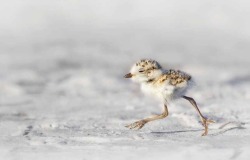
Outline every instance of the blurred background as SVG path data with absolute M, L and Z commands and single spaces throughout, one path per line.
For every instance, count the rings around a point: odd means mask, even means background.
M 129 70 L 131 65 L 136 61 L 142 58 L 151 58 L 159 61 L 164 67 L 182 69 L 192 74 L 198 85 L 203 85 L 206 89 L 201 89 L 204 95 L 196 94 L 200 98 L 220 99 L 222 97 L 240 97 L 249 98 L 250 94 L 245 86 L 249 82 L 250 52 L 250 13 L 248 0 L 238 0 L 236 4 L 235 0 L 194 0 L 190 1 L 182 0 L 158 0 L 154 1 L 148 0 L 87 0 L 45 0 L 41 1 L 27 0 L 12 0 L 8 1 L 1 1 L 0 10 L 0 90 L 2 106 L 16 101 L 17 105 L 23 101 L 38 104 L 38 106 L 30 105 L 38 109 L 41 103 L 47 102 L 50 107 L 61 95 L 64 101 L 56 105 L 54 110 L 57 114 L 60 104 L 67 106 L 71 102 L 68 96 L 79 97 L 78 106 L 83 105 L 87 108 L 94 105 L 90 98 L 104 98 L 94 103 L 105 101 L 108 105 L 115 103 L 116 99 L 122 99 L 124 92 L 130 93 L 127 88 L 129 83 L 122 78 Z M 238 92 L 231 92 L 239 87 L 244 91 Z M 127 103 L 125 99 L 120 105 Z M 220 88 L 224 85 L 224 90 Z M 51 102 L 47 100 L 51 97 Z M 68 101 L 64 102 L 66 97 Z M 28 109 L 24 108 L 24 112 Z
M 240 65 L 249 63 L 249 49 L 250 33 L 249 29 L 250 25 L 249 18 L 250 18 L 249 1 L 245 0 L 233 1 L 235 0 L 206 0 L 202 1 L 196 0 L 189 1 L 183 0 L 158 0 L 154 1 L 148 0 L 79 0 L 61 0 L 57 1 L 53 0 L 36 1 L 32 0 L 12 0 L 8 1 L 1 1 L 0 12 L 0 31 L 1 65 L 15 61 L 33 63 L 42 68 L 46 68 L 43 64 L 57 59 L 62 61 L 69 58 L 73 61 L 79 61 L 83 66 L 88 62 L 87 67 L 98 65 L 109 65 L 109 59 L 116 60 L 116 63 L 122 63 L 144 57 L 150 57 L 170 63 L 188 63 L 205 63 L 208 65 L 216 63 L 225 65 L 232 62 L 236 65 Z M 102 62 L 94 63 L 98 59 L 102 59 Z
M 211 98 L 229 97 L 233 95 L 250 98 L 250 94 L 245 87 L 241 86 L 243 90 L 240 94 L 229 91 L 230 95 L 225 92 L 228 86 L 224 90 L 218 89 L 218 86 L 227 85 L 236 87 L 249 81 L 250 51 L 250 20 L 249 0 L 238 0 L 236 4 L 235 0 L 194 0 L 190 1 L 182 0 L 158 0 L 154 1 L 148 0 L 73 0 L 69 1 L 63 0 L 45 0 L 41 1 L 27 0 L 12 0 L 8 1 L 1 1 L 0 10 L 0 86 L 1 100 L 2 104 L 11 103 L 19 98 L 23 100 L 23 96 L 40 104 L 33 96 L 50 95 L 54 102 L 58 95 L 71 95 L 79 98 L 109 96 L 105 98 L 106 103 L 116 93 L 122 93 L 129 84 L 123 80 L 122 76 L 129 71 L 130 66 L 136 61 L 142 58 L 150 58 L 158 60 L 164 67 L 182 69 L 194 75 L 199 84 L 206 86 L 209 90 L 214 86 L 213 93 L 203 93 Z M 47 97 L 40 101 L 48 101 Z M 7 96 L 12 100 L 5 99 Z

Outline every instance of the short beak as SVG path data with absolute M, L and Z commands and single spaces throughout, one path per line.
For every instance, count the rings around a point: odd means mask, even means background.
M 130 73 L 129 73 L 125 75 L 124 78 L 131 78 L 133 75 Z

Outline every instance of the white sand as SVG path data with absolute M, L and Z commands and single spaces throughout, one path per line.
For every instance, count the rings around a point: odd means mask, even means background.
M 250 158 L 250 106 L 250 53 L 249 10 L 247 4 L 222 2 L 214 4 L 207 1 L 189 4 L 184 0 L 179 3 L 172 1 L 163 5 L 159 2 L 155 3 L 136 1 L 130 3 L 111 1 L 107 4 L 101 1 L 95 2 L 54 2 L 48 1 L 37 3 L 27 1 L 21 4 L 17 2 L 13 3 L 7 2 L 2 5 L 1 16 L 9 15 L 8 19 L 1 20 L 0 57 L 0 159 L 7 160 L 51 160 L 58 159 L 62 160 L 137 159 L 190 159 L 194 160 L 199 159 L 217 160 L 236 159 L 244 160 Z M 145 117 L 161 112 L 160 104 L 141 94 L 137 85 L 123 78 L 135 61 L 146 57 L 156 59 L 167 68 L 181 69 L 191 74 L 196 79 L 196 87 L 191 90 L 188 95 L 196 99 L 202 112 L 208 117 L 217 122 L 210 126 L 209 136 L 201 137 L 202 127 L 197 114 L 190 104 L 183 99 L 169 106 L 170 115 L 166 119 L 149 123 L 142 129 L 138 131 L 129 130 L 123 126 Z M 165 11 L 164 5 L 168 6 Z

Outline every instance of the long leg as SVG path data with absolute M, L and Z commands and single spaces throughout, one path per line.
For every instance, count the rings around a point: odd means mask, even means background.
M 214 121 L 206 119 L 202 114 L 199 109 L 197 105 L 197 104 L 193 98 L 185 96 L 183 96 L 183 98 L 189 101 L 194 107 L 198 113 L 200 117 L 204 127 L 205 127 L 205 130 L 203 134 L 201 135 L 204 136 L 208 134 L 208 127 L 209 123 L 214 123 Z
M 130 129 L 134 129 L 137 128 L 138 130 L 142 128 L 145 124 L 151 121 L 158 120 L 158 119 L 162 119 L 168 116 L 168 109 L 166 104 L 164 104 L 164 109 L 163 113 L 159 115 L 155 115 L 151 117 L 140 120 L 133 123 L 129 125 L 125 126 L 126 127 Z

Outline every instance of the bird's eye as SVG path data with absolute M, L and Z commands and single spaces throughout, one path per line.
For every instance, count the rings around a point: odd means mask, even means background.
M 139 70 L 140 73 L 144 72 L 144 70 Z

